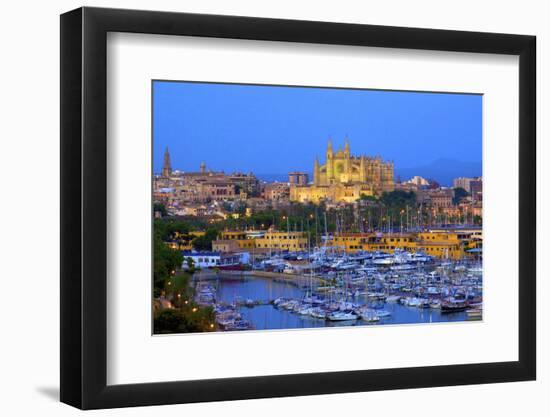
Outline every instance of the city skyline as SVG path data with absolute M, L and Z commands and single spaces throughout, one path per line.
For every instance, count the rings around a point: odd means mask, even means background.
M 471 169 L 464 175 L 481 175 L 482 148 L 481 143 L 482 97 L 477 95 L 316 88 L 154 81 L 153 88 L 154 173 L 160 172 L 165 148 L 170 148 L 173 168 L 185 171 L 196 171 L 202 162 L 214 170 L 229 172 L 252 172 L 259 176 L 282 176 L 291 171 L 311 172 L 312 161 L 317 157 L 324 159 L 327 140 L 332 137 L 335 150 L 343 146 L 346 136 L 357 153 L 380 156 L 394 161 L 397 175 L 417 167 L 422 168 L 432 177 L 445 177 L 445 183 L 451 175 L 443 173 L 454 164 Z M 227 147 L 227 137 L 231 137 L 232 146 Z M 223 152 L 214 152 L 223 144 Z
M 272 86 L 164 82 L 153 82 L 153 118 L 154 176 L 152 182 L 153 211 L 153 334 L 270 330 L 473 321 L 483 320 L 483 192 L 482 165 L 482 96 L 476 95 Z

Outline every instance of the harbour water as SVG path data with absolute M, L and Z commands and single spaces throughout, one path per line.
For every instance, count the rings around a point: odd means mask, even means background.
M 260 330 L 267 329 L 287 329 L 343 326 L 426 323 L 464 321 L 468 319 L 466 312 L 462 311 L 450 314 L 443 314 L 437 309 L 426 308 L 426 309 L 403 305 L 399 303 L 387 302 L 382 305 L 373 305 L 363 297 L 356 297 L 349 300 L 354 303 L 377 307 L 381 307 L 392 314 L 382 318 L 374 324 L 362 320 L 344 321 L 330 321 L 299 314 L 280 308 L 268 303 L 250 306 L 241 305 L 237 308 L 243 319 L 251 323 L 254 329 Z M 307 292 L 292 284 L 258 276 L 248 276 L 244 279 L 219 275 L 216 281 L 216 300 L 229 304 L 248 299 L 267 301 L 279 298 L 294 299 L 302 299 Z

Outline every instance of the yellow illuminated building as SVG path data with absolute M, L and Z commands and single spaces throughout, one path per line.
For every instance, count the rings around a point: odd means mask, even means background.
M 364 233 L 347 233 L 333 237 L 331 245 L 342 248 L 348 253 L 355 253 L 359 251 L 379 251 L 387 253 L 393 253 L 397 249 L 406 250 L 410 252 L 423 252 L 429 255 L 440 258 L 461 259 L 467 255 L 466 250 L 475 247 L 479 247 L 481 240 L 478 238 L 466 238 L 457 232 L 452 232 L 443 231 L 439 232 L 408 233 L 398 234 Z
M 327 200 L 339 202 L 354 202 L 363 195 L 371 196 L 394 190 L 394 169 L 393 162 L 385 162 L 380 157 L 356 156 L 351 155 L 349 141 L 346 137 L 344 149 L 333 151 L 332 143 L 330 139 L 327 147 L 325 164 L 320 165 L 317 157 L 314 163 L 314 180 L 312 185 L 300 185 L 292 184 L 290 188 L 290 201 L 309 202 L 317 203 L 322 200 Z
M 308 240 L 304 232 L 294 232 L 272 231 L 267 231 L 265 235 L 262 237 L 255 239 L 255 247 L 259 248 L 277 250 L 287 250 L 291 252 L 296 251 L 308 250 Z
M 478 231 L 451 231 L 441 230 L 416 233 L 395 233 L 391 234 L 375 233 L 344 233 L 332 237 L 329 245 L 341 249 L 347 253 L 356 253 L 360 251 L 378 251 L 388 253 L 394 253 L 397 248 L 411 252 L 422 252 L 438 258 L 460 259 L 469 255 L 467 251 L 474 248 L 482 249 L 482 238 Z M 225 231 L 220 233 L 219 240 L 213 242 L 214 250 L 225 252 L 260 249 L 264 251 L 269 250 L 294 252 L 308 250 L 308 239 L 305 232 L 296 232 L 276 231 L 271 229 L 267 231 Z
M 255 243 L 253 237 L 250 233 L 242 231 L 221 231 L 219 237 L 219 241 L 236 242 L 239 249 L 252 249 L 255 247 Z M 225 247 L 220 243 L 220 247 L 217 249 L 223 252 L 232 251 L 234 250 L 224 250 Z M 231 248 L 235 247 L 232 243 Z M 217 242 L 218 241 L 214 241 L 213 244 Z
M 213 242 L 213 246 L 222 251 L 234 251 L 235 247 L 234 241 L 237 244 L 239 249 L 258 249 L 280 251 L 300 251 L 307 250 L 308 246 L 308 240 L 305 232 L 282 231 L 278 231 L 271 229 L 266 231 L 223 231 L 220 233 L 219 240 Z

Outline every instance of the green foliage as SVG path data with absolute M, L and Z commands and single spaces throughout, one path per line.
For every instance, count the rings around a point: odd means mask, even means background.
M 194 260 L 190 257 L 189 256 L 186 260 L 187 265 L 188 269 L 189 272 L 193 272 L 195 269 L 195 265 Z
M 188 222 L 180 220 L 177 218 L 168 217 L 170 218 L 156 219 L 154 221 L 154 229 L 155 233 L 159 235 L 162 240 L 167 241 L 176 239 L 176 236 L 183 236 L 188 235 L 191 230 L 191 228 Z
M 154 320 L 154 333 L 173 333 L 178 331 L 183 324 L 184 320 L 182 316 L 179 311 L 170 309 L 164 309 L 159 312 L 155 315 Z
M 161 216 L 164 217 L 167 215 L 167 210 L 164 204 L 157 202 L 155 202 L 153 206 L 153 210 L 156 214 L 156 212 L 160 212 Z
M 163 309 L 155 313 L 154 318 L 154 334 L 200 332 L 212 331 L 215 330 L 213 326 L 215 317 L 212 307 L 200 307 L 189 302 L 178 309 Z
M 364 201 L 368 201 L 375 202 L 379 200 L 375 197 L 375 196 L 363 194 L 362 193 L 359 200 Z
M 165 281 L 171 277 L 175 271 L 180 269 L 183 261 L 183 257 L 180 251 L 172 249 L 165 244 L 155 229 L 154 238 L 154 264 L 153 269 L 154 287 L 157 293 L 164 288 Z
M 326 226 L 327 233 L 350 232 L 386 231 L 409 227 L 421 228 L 447 221 L 452 222 L 463 222 L 464 216 L 444 216 L 440 213 L 436 213 L 428 206 L 417 203 L 415 191 L 396 190 L 376 196 L 361 195 L 358 204 L 339 205 L 328 210 L 325 203 L 313 204 L 292 203 L 277 209 L 270 207 L 258 212 L 253 212 L 249 217 L 245 216 L 246 203 L 237 201 L 233 203 L 223 202 L 225 208 L 231 208 L 231 212 L 242 214 L 236 219 L 231 217 L 212 223 L 199 217 L 189 216 L 168 217 L 154 220 L 155 233 L 165 242 L 192 243 L 194 250 L 212 250 L 212 241 L 216 239 L 223 230 L 266 230 L 273 226 L 279 230 L 304 231 L 312 246 L 319 245 Z M 194 237 L 190 231 L 206 231 L 204 236 Z M 463 191 L 455 189 L 455 197 L 464 195 Z M 481 224 L 481 218 L 474 218 L 475 224 Z M 194 266 L 190 266 L 187 271 L 194 272 Z M 156 264 L 155 270 L 161 269 Z
M 402 208 L 408 206 L 414 206 L 416 203 L 416 193 L 413 191 L 408 192 L 403 190 L 396 190 L 391 192 L 384 192 L 380 200 L 385 206 L 393 208 Z
M 173 294 L 176 300 L 175 294 L 176 295 L 178 294 L 186 299 L 190 294 L 190 288 L 189 283 L 191 278 L 191 274 L 186 271 L 177 274 L 166 281 L 164 289 L 166 294 Z
M 217 239 L 218 234 L 218 230 L 214 228 L 210 228 L 206 230 L 205 235 L 197 237 L 192 241 L 193 246 L 195 250 L 200 251 L 208 251 L 212 250 L 212 241 Z

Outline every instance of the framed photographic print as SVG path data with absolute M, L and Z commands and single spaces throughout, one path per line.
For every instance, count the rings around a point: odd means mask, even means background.
M 83 8 L 61 15 L 61 267 L 61 401 L 85 409 L 531 380 L 536 376 L 535 257 L 535 38 L 530 36 L 145 11 Z

